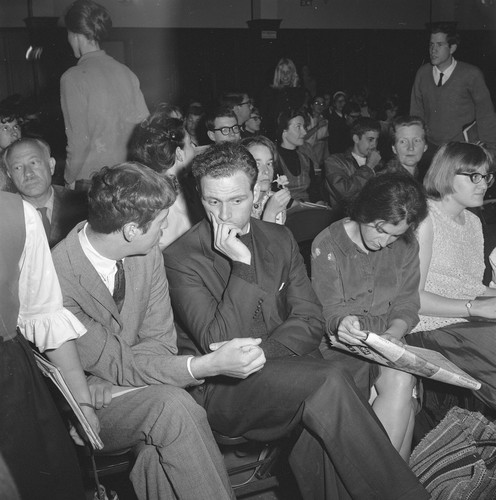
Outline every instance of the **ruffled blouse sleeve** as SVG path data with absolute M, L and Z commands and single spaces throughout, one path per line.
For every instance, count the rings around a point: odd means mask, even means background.
M 28 202 L 23 202 L 26 227 L 26 239 L 24 249 L 19 264 L 20 268 L 19 291 L 20 307 L 18 319 L 18 327 L 25 338 L 35 344 L 41 352 L 50 349 L 56 349 L 69 340 L 77 338 L 85 333 L 86 329 L 75 316 L 63 307 L 62 294 L 51 256 L 41 219 L 34 208 Z

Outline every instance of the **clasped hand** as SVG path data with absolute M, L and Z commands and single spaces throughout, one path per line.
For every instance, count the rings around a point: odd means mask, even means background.
M 231 377 L 244 379 L 253 373 L 257 372 L 264 366 L 266 359 L 263 351 L 259 346 L 261 339 L 249 338 L 236 338 L 228 341 L 212 343 L 209 347 L 213 351 L 210 355 L 220 374 L 226 375 Z

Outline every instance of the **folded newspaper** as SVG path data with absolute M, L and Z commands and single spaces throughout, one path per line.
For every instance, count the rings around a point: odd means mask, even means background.
M 63 376 L 59 368 L 55 365 L 46 359 L 33 349 L 33 353 L 38 367 L 43 374 L 51 380 L 67 401 L 75 415 L 79 421 L 93 449 L 98 450 L 102 450 L 104 445 L 99 436 L 91 426 L 91 425 L 82 411 L 78 403 L 74 397 Z
M 371 332 L 367 332 L 367 337 L 362 345 L 351 345 L 340 342 L 334 334 L 329 336 L 330 345 L 336 348 L 389 367 L 442 382 L 475 390 L 480 389 L 481 383 L 462 370 L 440 353 L 433 350 L 411 346 L 404 344 L 399 345 L 383 337 Z

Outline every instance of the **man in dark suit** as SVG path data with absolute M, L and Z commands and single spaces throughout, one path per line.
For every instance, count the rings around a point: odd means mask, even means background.
M 233 143 L 215 144 L 194 160 L 193 169 L 207 217 L 165 250 L 165 260 L 175 317 L 184 331 L 181 344 L 184 351 L 208 353 L 212 342 L 224 342 L 239 337 L 258 337 L 267 360 L 263 369 L 241 381 L 220 376 L 209 380 L 202 389 L 192 388 L 191 393 L 205 408 L 212 429 L 229 436 L 243 435 L 256 440 L 273 440 L 294 434 L 297 439 L 290 456 L 290 463 L 304 499 L 423 499 L 429 496 L 393 448 L 370 407 L 349 376 L 337 370 L 319 355 L 318 347 L 323 337 L 322 310 L 308 278 L 297 244 L 286 227 L 250 218 L 257 175 L 256 162 L 244 147 Z
M 11 144 L 3 153 L 4 164 L 8 175 L 24 200 L 30 203 L 38 210 L 46 232 L 50 247 L 54 246 L 65 237 L 76 224 L 87 217 L 87 202 L 85 193 L 71 191 L 61 186 L 51 184 L 53 174 L 55 166 L 55 159 L 51 157 L 49 145 L 44 140 L 29 138 L 23 138 Z

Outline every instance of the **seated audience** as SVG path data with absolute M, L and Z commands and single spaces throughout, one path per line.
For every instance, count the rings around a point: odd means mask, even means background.
M 327 334 L 337 336 L 340 341 L 349 344 L 362 344 L 368 330 L 394 341 L 400 340 L 417 324 L 419 306 L 418 285 L 419 281 L 418 248 L 413 232 L 427 214 L 427 205 L 421 186 L 409 176 L 402 174 L 388 174 L 371 179 L 365 185 L 352 205 L 349 217 L 334 223 L 317 236 L 312 246 L 312 284 L 322 304 Z M 331 360 L 353 375 L 358 386 L 364 389 L 369 398 L 369 381 L 374 384 L 377 394 L 372 407 L 386 430 L 393 445 L 405 460 L 409 460 L 414 423 L 414 406 L 411 397 L 416 378 L 409 374 L 376 364 L 331 348 L 324 342 L 321 349 L 324 358 Z
M 341 153 L 345 151 L 349 145 L 350 140 L 349 133 L 349 127 L 346 121 L 346 116 L 344 108 L 347 103 L 347 97 L 346 93 L 342 91 L 338 91 L 333 96 L 333 105 L 329 112 L 328 125 L 328 149 L 330 154 Z M 360 110 L 358 104 L 355 112 L 360 116 Z
M 243 137 L 243 127 L 245 123 L 250 117 L 253 106 L 252 101 L 247 93 L 239 92 L 230 92 L 222 95 L 220 99 L 220 105 L 229 107 L 236 115 L 238 125 L 241 127 L 241 134 Z
M 286 219 L 286 207 L 291 198 L 289 190 L 284 186 L 278 185 L 274 187 L 274 165 L 277 161 L 278 157 L 276 147 L 270 140 L 263 136 L 256 136 L 244 139 L 240 142 L 246 148 L 256 161 L 258 171 L 257 180 L 254 189 L 254 201 L 251 216 L 269 222 L 274 222 L 280 224 L 284 224 Z M 276 190 L 279 186 L 280 190 Z
M 402 116 L 395 118 L 392 122 L 390 132 L 393 144 L 392 149 L 395 156 L 388 161 L 385 167 L 381 172 L 393 173 L 394 172 L 411 174 L 415 179 L 419 179 L 419 172 L 418 165 L 427 147 L 425 136 L 425 124 L 421 118 L 412 116 Z
M 329 198 L 332 207 L 341 207 L 357 195 L 367 181 L 375 175 L 375 171 L 381 167 L 381 157 L 377 149 L 377 143 L 380 131 L 380 126 L 378 122 L 369 118 L 363 117 L 357 119 L 351 128 L 351 135 L 354 145 L 344 153 L 330 155 L 325 162 L 325 185 Z
M 202 104 L 198 102 L 194 101 L 189 104 L 186 115 L 185 122 L 185 126 L 186 130 L 190 136 L 193 146 L 199 146 L 202 142 L 199 137 L 198 130 L 199 124 L 204 116 L 204 112 Z
M 229 142 L 235 142 L 240 140 L 240 135 L 241 129 L 237 121 L 237 118 L 234 112 L 227 106 L 221 106 L 216 108 L 207 115 L 206 120 L 206 125 L 208 138 L 214 143 Z
M 316 166 L 316 173 L 319 175 L 325 159 L 329 155 L 327 141 L 329 135 L 328 128 L 328 121 L 323 117 L 324 99 L 322 96 L 318 95 L 311 100 L 310 107 L 310 112 L 308 115 L 307 133 L 304 140 L 311 146 L 314 155 L 318 162 Z
M 98 433 L 99 426 L 74 341 L 86 331 L 82 324 L 70 313 L 63 308 L 61 291 L 41 222 L 34 208 L 16 195 L 0 191 L 1 229 L 0 250 L 0 390 L 2 401 L 0 416 L 0 450 L 23 500 L 55 499 L 60 500 L 85 500 L 85 495 L 74 447 L 32 354 L 28 341 L 32 343 L 60 368 L 82 411 Z
M 9 103 L 5 104 L 6 99 L 0 103 L 0 154 L 13 142 L 21 138 L 22 134 L 21 127 L 19 121 L 19 117 L 16 111 Z M 6 173 L 4 165 L 0 165 L 0 187 L 3 186 L 3 191 L 15 191 L 15 189 Z
M 496 381 L 494 365 L 496 346 L 495 342 L 496 290 L 483 285 L 482 280 L 484 272 L 483 234 L 480 219 L 468 209 L 481 206 L 487 189 L 493 184 L 492 158 L 486 150 L 474 144 L 451 142 L 441 147 L 436 154 L 424 180 L 424 184 L 428 197 L 429 214 L 418 230 L 420 265 L 420 322 L 411 334 L 406 337 L 408 343 L 440 351 L 458 366 L 482 382 L 482 389 L 473 393 L 492 408 L 496 409 Z
M 158 104 L 154 110 L 146 120 L 153 125 L 162 123 L 165 120 L 172 118 L 177 119 L 182 121 L 184 118 L 181 109 L 177 106 L 170 103 L 163 102 Z
M 150 118 L 137 127 L 131 140 L 129 158 L 147 166 L 161 175 L 169 177 L 176 187 L 177 195 L 174 203 L 170 206 L 167 218 L 167 231 L 163 231 L 160 240 L 159 245 L 162 250 L 184 233 L 203 217 L 203 211 L 196 192 L 189 182 L 189 166 L 195 155 L 195 149 L 182 121 L 172 118 L 159 118 L 156 111 Z M 156 117 L 152 122 L 152 116 Z
M 279 156 L 279 161 L 276 167 L 276 174 L 281 175 L 286 175 L 289 182 L 287 186 L 296 205 L 301 201 L 303 202 L 307 201 L 316 202 L 322 199 L 319 179 L 316 177 L 315 170 L 318 166 L 318 162 L 314 155 L 310 146 L 304 142 L 306 133 L 304 116 L 300 111 L 294 110 L 290 110 L 280 114 L 278 118 L 278 144 L 277 149 Z
M 138 454 L 130 476 L 138 499 L 234 499 L 223 461 L 208 424 L 204 411 L 183 388 L 201 384 L 209 376 L 247 377 L 261 368 L 266 360 L 257 339 L 246 338 L 209 346 L 212 352 L 203 356 L 178 356 L 175 330 L 162 256 L 158 244 L 162 231 L 166 230 L 168 210 L 176 198 L 171 180 L 140 164 L 126 163 L 105 168 L 93 177 L 89 197 L 88 221 L 78 225 L 53 251 L 53 260 L 59 276 L 65 305 L 87 328 L 87 334 L 78 340 L 78 349 L 84 369 L 90 375 L 88 380 L 101 425 L 101 436 L 108 453 L 131 447 Z M 111 395 L 123 387 L 136 389 L 116 397 Z
M 296 432 L 290 463 L 304 499 L 321 499 L 370 498 L 372 491 L 377 498 L 394 500 L 428 498 L 426 493 L 392 446 L 367 402 L 358 391 L 350 375 L 321 358 L 318 349 L 323 336 L 322 309 L 309 281 L 297 244 L 286 227 L 251 218 L 253 191 L 257 178 L 256 162 L 242 145 L 228 143 L 213 146 L 194 159 L 193 169 L 207 217 L 165 250 L 164 254 L 172 301 L 184 348 L 197 353 L 211 353 L 213 342 L 233 341 L 236 337 L 259 339 L 267 360 L 263 369 L 242 381 L 219 377 L 208 381 L 205 390 L 192 389 L 193 394 L 205 407 L 210 424 L 215 431 L 228 436 L 242 435 L 255 440 L 275 440 Z
M 23 138 L 10 145 L 3 153 L 3 163 L 9 177 L 22 198 L 36 208 L 42 220 L 50 247 L 54 246 L 65 237 L 76 224 L 87 217 L 87 202 L 85 193 L 73 191 L 57 185 L 52 185 L 52 177 L 55 167 L 55 160 L 51 155 L 49 144 L 40 139 Z
M 388 161 L 392 156 L 391 149 L 391 134 L 390 130 L 393 122 L 398 114 L 398 97 L 395 95 L 391 95 L 385 99 L 381 106 L 379 116 L 379 121 L 381 128 L 378 144 L 378 149 L 384 161 Z
M 250 117 L 245 123 L 243 135 L 245 137 L 255 136 L 260 134 L 261 124 L 262 118 L 259 109 L 254 106 L 251 112 Z

